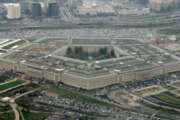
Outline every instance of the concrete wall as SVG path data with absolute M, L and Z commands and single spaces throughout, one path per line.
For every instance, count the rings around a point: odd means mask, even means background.
M 24 66 L 24 71 L 21 71 L 24 73 L 30 76 L 32 76 L 38 78 L 43 78 L 43 71 L 41 69 L 31 68 L 28 66 Z
M 117 80 L 117 76 L 116 76 L 112 74 L 105 75 L 103 76 L 93 77 L 87 78 L 79 76 L 73 75 L 74 74 L 65 73 L 63 74 L 62 75 L 62 82 L 65 84 L 81 88 L 88 89 L 88 90 L 93 89 L 99 88 L 114 84 L 118 83 Z
M 104 87 L 109 85 L 116 84 L 118 83 L 117 78 L 117 76 L 112 74 L 109 74 L 107 75 L 95 77 L 93 77 L 88 80 L 88 89 L 94 89 Z
M 135 72 L 133 71 L 128 71 L 130 72 L 125 72 L 120 74 L 121 78 L 120 83 L 123 82 L 125 82 L 135 80 Z
M 76 87 L 81 88 L 88 89 L 88 80 L 82 77 L 76 76 L 71 74 L 65 73 L 63 75 L 62 73 L 62 78 L 61 82 L 63 82 L 65 84 Z
M 148 79 L 146 80 L 153 78 L 151 77 L 157 76 L 163 74 L 163 67 L 159 66 L 156 66 L 156 67 L 144 69 L 145 70 L 140 70 L 136 71 L 136 76 L 135 80 L 145 80 Z

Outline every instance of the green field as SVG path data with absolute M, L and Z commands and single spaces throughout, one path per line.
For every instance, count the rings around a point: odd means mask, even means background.
M 166 103 L 170 106 L 173 107 L 180 108 L 180 97 L 177 96 L 168 92 L 164 92 L 157 95 L 152 96 L 154 97 L 165 103 Z
M 169 35 L 179 35 L 180 33 L 180 28 L 178 27 L 171 27 L 169 28 L 161 29 L 160 28 L 159 33 Z
M 11 81 L 7 83 L 3 84 L 0 85 L 0 91 L 6 90 L 7 89 L 12 88 L 21 84 L 25 82 L 26 81 L 19 80 L 15 80 L 17 81 Z
M 172 118 L 175 118 L 175 120 L 178 119 L 179 119 L 179 113 L 175 111 L 167 109 L 165 109 L 161 107 L 156 106 L 145 101 L 144 101 L 142 102 L 141 103 L 141 104 L 153 110 L 155 111 L 153 112 L 157 112 L 156 116 L 161 118 L 163 120 L 174 120 Z M 147 112 L 145 111 L 144 111 L 145 113 Z
M 178 120 L 180 119 L 179 112 L 172 108 L 176 108 L 179 109 L 180 107 L 180 97 L 179 97 L 172 93 L 168 91 L 167 91 L 165 92 L 164 92 L 154 95 L 146 97 L 144 101 L 141 102 L 142 105 L 154 110 L 155 111 L 157 111 L 157 116 L 161 117 L 159 118 L 164 118 L 168 120 L 170 120 L 172 118 L 173 118 L 172 120 Z M 171 87 L 168 89 L 172 89 Z M 170 108 L 167 108 L 168 107 Z
M 8 112 L 4 113 L 0 113 L 0 120 L 14 120 L 15 116 L 14 118 L 14 113 L 12 112 Z
M 176 38 L 179 43 L 180 37 L 180 28 L 175 26 L 171 27 L 173 26 L 166 28 L 164 28 L 159 30 L 158 33 L 164 36 L 165 36 L 169 35 L 167 36 L 172 35 L 176 35 Z
M 10 106 L 4 103 L 0 102 L 0 113 L 3 112 L 10 110 Z
M 0 102 L 0 120 L 13 120 L 14 118 L 14 114 L 11 110 L 10 106 L 4 103 Z
M 19 40 L 21 41 L 18 41 L 9 45 L 6 46 L 1 49 L 10 49 L 15 46 L 21 45 L 27 42 L 23 40 Z
M 22 113 L 25 119 L 26 120 L 43 120 L 49 116 L 49 114 L 45 113 L 40 113 L 42 112 L 37 113 L 27 112 L 23 111 Z
M 7 80 L 11 80 L 15 78 L 15 74 L 14 73 L 6 72 L 1 75 L 0 76 L 0 83 L 2 83 Z
M 170 85 L 163 87 L 168 90 L 175 90 L 176 88 L 172 86 L 168 86 Z

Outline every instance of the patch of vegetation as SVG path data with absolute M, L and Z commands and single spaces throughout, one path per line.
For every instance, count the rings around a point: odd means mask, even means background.
M 30 37 L 25 39 L 27 39 L 27 41 L 32 42 L 36 40 L 37 39 L 33 38 Z
M 175 90 L 176 88 L 172 86 L 166 86 L 163 88 L 170 90 Z
M 114 100 L 110 99 L 107 95 L 100 95 L 97 97 L 101 97 L 99 98 L 104 99 L 112 102 Z
M 10 106 L 4 103 L 1 103 L 0 101 L 0 113 L 3 112 L 9 111 L 11 109 Z
M 13 120 L 14 118 L 14 114 L 11 110 L 10 106 L 8 104 L 1 102 L 0 103 L 0 120 Z
M 0 120 L 14 120 L 15 116 L 14 118 L 14 113 L 12 112 L 8 112 L 4 113 L 0 113 Z
M 116 57 L 115 52 L 113 49 L 109 51 L 107 47 L 99 48 L 100 49 L 96 52 L 88 52 L 83 50 L 83 47 L 79 46 L 79 47 L 77 46 L 73 48 L 72 47 L 68 47 L 66 53 L 65 57 L 66 56 L 67 57 L 74 58 L 82 60 L 98 60 L 105 59 L 114 58 Z
M 72 118 L 72 119 L 85 120 L 95 120 L 95 118 L 84 115 L 81 115 L 83 116 L 79 116 L 78 118 Z
M 49 114 L 40 112 L 35 113 L 31 112 L 26 112 L 24 111 L 22 112 L 25 119 L 26 120 L 43 120 L 49 116 Z
M 15 46 L 21 45 L 27 42 L 25 40 L 21 40 L 19 41 L 18 41 L 9 45 L 6 46 L 1 49 L 10 49 Z
M 6 51 L 4 50 L 0 50 L 0 53 L 6 53 Z
M 16 75 L 14 73 L 10 72 L 6 72 L 0 75 L 0 83 L 10 79 L 14 79 Z
M 172 28 L 160 29 L 159 32 L 160 34 L 173 35 L 179 35 L 180 33 L 180 28 L 178 27 L 170 27 Z
M 14 87 L 19 85 L 25 82 L 21 80 L 17 80 L 15 81 L 14 81 L 3 84 L 0 85 L 0 91 L 1 91 Z
M 169 106 L 177 108 L 180 108 L 180 97 L 178 97 L 175 95 L 171 93 L 167 92 L 164 92 L 157 95 L 152 96 L 162 101 L 163 102 L 167 103 Z
M 173 110 L 165 109 L 161 107 L 156 106 L 150 103 L 145 101 L 141 101 L 141 104 L 145 106 L 154 110 L 154 112 L 157 112 L 156 116 L 161 118 L 164 119 L 170 120 L 171 119 L 175 117 L 176 115 L 176 117 L 179 116 L 179 112 L 177 112 Z

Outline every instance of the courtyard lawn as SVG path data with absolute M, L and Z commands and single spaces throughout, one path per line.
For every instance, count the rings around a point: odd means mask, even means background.
M 21 84 L 25 83 L 25 81 L 19 80 L 12 80 L 14 81 L 10 81 L 6 83 L 2 84 L 0 84 L 0 91 L 1 91 L 15 87 Z

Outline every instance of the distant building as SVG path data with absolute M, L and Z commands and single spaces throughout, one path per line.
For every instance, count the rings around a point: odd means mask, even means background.
M 92 1 L 90 0 L 86 0 L 88 1 L 83 1 L 83 3 L 77 7 L 77 10 L 75 14 L 77 15 L 84 16 L 88 15 L 89 16 L 105 16 L 114 15 L 115 11 L 112 5 L 101 1 L 97 1 L 93 0 Z
M 22 1 L 21 3 L 20 1 L 21 8 L 21 12 L 22 14 L 26 14 L 29 15 L 30 13 L 29 4 L 30 3 L 26 1 Z
M 32 17 L 40 17 L 42 15 L 42 11 L 41 4 L 39 3 L 32 3 L 32 9 L 31 7 L 32 11 Z
M 149 0 L 149 6 L 152 10 L 156 11 L 160 11 L 166 9 L 167 9 L 174 5 L 174 3 L 178 0 Z
M 49 17 L 55 17 L 59 16 L 59 7 L 57 3 L 55 2 L 51 3 L 48 3 L 48 9 L 47 13 Z
M 3 16 L 3 18 L 6 14 L 6 10 L 4 6 L 2 5 L 0 5 L 0 16 Z
M 160 11 L 162 2 L 161 0 L 149 0 L 149 6 L 152 10 L 159 11 Z
M 17 19 L 21 17 L 21 7 L 19 3 L 6 3 L 8 4 L 4 4 L 7 10 L 7 15 L 5 16 L 9 19 Z

